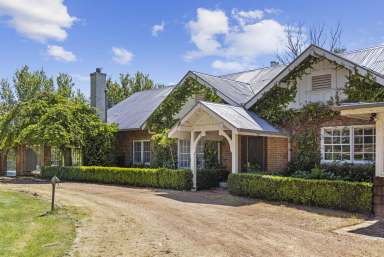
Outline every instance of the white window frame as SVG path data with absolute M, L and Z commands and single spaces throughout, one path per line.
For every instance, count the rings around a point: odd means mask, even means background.
M 355 143 L 354 136 L 354 129 L 357 128 L 373 128 L 374 130 L 374 137 L 376 137 L 376 134 L 375 125 L 352 125 L 350 126 L 334 126 L 322 127 L 321 130 L 320 142 L 321 154 L 321 163 L 345 163 L 366 164 L 371 164 L 375 163 L 375 152 L 373 152 L 373 156 L 374 160 L 354 160 L 354 148 Z M 325 155 L 324 134 L 324 130 L 329 129 L 344 129 L 347 128 L 349 129 L 350 144 L 349 142 L 350 150 L 350 160 L 325 160 Z M 376 146 L 376 139 L 373 144 L 375 148 Z
M 188 141 L 190 145 L 190 140 L 186 139 L 179 139 L 178 142 L 178 149 L 177 147 L 178 153 L 178 168 L 183 169 L 190 169 L 190 148 L 189 146 L 189 150 L 186 154 L 186 152 L 181 152 L 181 141 Z M 186 166 L 182 166 L 181 163 L 181 155 L 185 155 L 187 158 L 187 160 L 184 160 L 189 164 Z
M 150 165 L 151 157 L 151 152 L 149 149 L 149 162 L 144 162 L 144 143 L 147 142 L 150 144 L 150 140 L 133 140 L 132 147 L 132 160 L 133 164 L 139 164 Z M 136 162 L 135 159 L 135 143 L 140 143 L 141 145 L 140 153 L 141 155 L 141 162 Z

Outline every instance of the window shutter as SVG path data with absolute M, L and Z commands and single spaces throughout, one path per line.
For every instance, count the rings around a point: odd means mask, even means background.
M 316 91 L 320 90 L 329 89 L 331 88 L 331 74 L 326 74 L 324 75 L 312 76 L 312 91 Z

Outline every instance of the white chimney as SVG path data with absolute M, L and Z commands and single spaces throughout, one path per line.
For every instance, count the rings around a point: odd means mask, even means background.
M 101 68 L 96 68 L 96 72 L 94 72 L 90 74 L 91 87 L 91 96 L 90 98 L 91 102 L 91 106 L 95 107 L 97 109 L 100 119 L 105 122 L 107 121 L 106 95 L 106 74 L 101 72 Z

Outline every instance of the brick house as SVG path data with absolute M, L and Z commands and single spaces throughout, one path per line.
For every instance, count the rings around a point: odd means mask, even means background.
M 277 171 L 285 169 L 291 158 L 295 153 L 295 146 L 291 145 L 290 134 L 283 128 L 276 128 L 251 110 L 258 100 L 275 85 L 285 86 L 284 80 L 298 67 L 310 58 L 315 57 L 320 59 L 301 77 L 297 84 L 297 93 L 294 101 L 288 107 L 298 109 L 309 103 L 318 102 L 327 103 L 332 99 L 338 98 L 342 101 L 346 99 L 343 90 L 347 82 L 348 74 L 357 70 L 363 76 L 369 73 L 373 75 L 377 83 L 384 85 L 384 67 L 381 62 L 384 58 L 384 46 L 369 48 L 338 54 L 333 53 L 312 44 L 298 57 L 286 66 L 271 62 L 271 66 L 248 71 L 218 76 L 189 71 L 176 86 L 136 93 L 108 110 L 107 115 L 107 123 L 118 123 L 117 150 L 122 165 L 127 166 L 135 164 L 149 164 L 153 156 L 152 134 L 146 127 L 146 122 L 150 116 L 172 92 L 175 87 L 182 85 L 187 78 L 192 78 L 204 86 L 213 89 L 220 98 L 222 103 L 213 103 L 201 101 L 196 97 L 191 97 L 180 111 L 178 115 L 179 120 L 169 132 L 169 136 L 178 139 L 178 167 L 191 169 L 195 175 L 196 170 L 204 166 L 204 142 L 213 141 L 217 143 L 218 160 L 232 173 L 246 172 L 255 167 L 269 171 Z M 378 119 L 373 119 L 367 114 L 351 115 L 341 111 L 339 115 L 324 121 L 317 133 L 321 142 L 321 162 L 376 163 L 376 174 L 379 178 L 384 176 L 382 166 L 377 165 L 378 161 L 383 161 L 381 145 L 376 144 L 376 136 L 380 134 L 378 126 Z M 92 83 L 92 92 L 105 92 L 105 74 L 96 71 L 96 77 L 100 76 L 102 83 Z M 105 106 L 105 102 L 93 101 L 94 105 L 102 110 Z M 94 93 L 93 98 L 105 99 L 105 95 L 99 96 Z M 369 109 L 372 113 L 378 110 Z

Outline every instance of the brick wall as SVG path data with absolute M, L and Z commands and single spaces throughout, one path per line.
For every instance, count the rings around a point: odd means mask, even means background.
M 288 161 L 288 139 L 286 138 L 272 137 L 268 137 L 267 140 L 267 170 L 270 171 L 280 171 L 285 169 L 287 165 Z
M 132 161 L 133 153 L 132 155 L 133 145 L 133 140 L 150 140 L 152 135 L 146 131 L 138 130 L 134 130 L 136 131 L 120 131 L 117 133 L 116 146 L 116 156 L 118 161 L 117 165 L 122 166 L 129 166 L 131 165 L 133 160 Z M 153 157 L 152 152 L 153 146 L 151 143 L 151 158 Z

